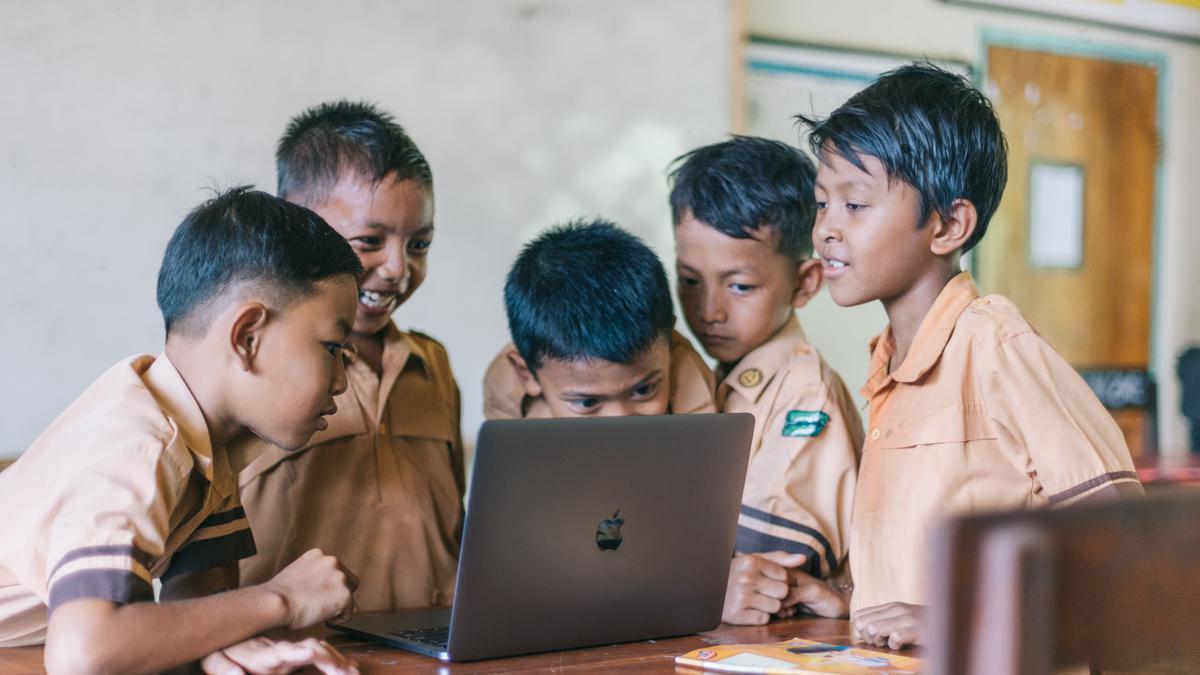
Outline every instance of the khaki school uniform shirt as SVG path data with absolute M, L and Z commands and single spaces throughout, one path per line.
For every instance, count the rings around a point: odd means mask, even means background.
M 712 413 L 717 411 L 713 399 L 715 386 L 712 372 L 688 340 L 676 331 L 672 331 L 669 356 L 670 360 L 669 384 L 671 388 L 668 412 L 675 414 Z M 547 418 L 553 416 L 543 397 L 528 397 L 517 372 L 505 355 L 515 347 L 510 343 L 503 348 L 490 364 L 484 378 L 484 410 L 486 419 Z
M 842 380 L 807 342 L 798 320 L 794 315 L 773 337 L 741 359 L 718 386 L 717 400 L 722 412 L 746 412 L 754 415 L 755 426 L 745 487 L 737 529 L 736 550 L 745 553 L 784 551 L 808 555 L 804 570 L 816 578 L 828 577 L 845 558 L 856 479 L 858 455 L 863 439 L 862 424 L 851 397 Z
M 224 447 L 213 447 L 203 415 L 182 378 L 165 355 L 142 355 L 122 361 L 101 376 L 46 429 L 16 463 L 0 474 L 0 513 L 5 514 L 4 535 L 0 539 L 0 647 L 43 643 L 49 615 L 65 602 L 87 598 L 123 604 L 153 600 L 152 581 L 229 564 L 254 552 L 254 544 Z
M 853 514 L 850 563 L 855 585 L 851 611 L 891 602 L 924 603 L 924 576 L 931 531 L 947 516 L 987 510 L 1026 508 L 1073 503 L 1110 484 L 1139 484 L 1121 431 L 1080 377 L 1031 326 L 1011 302 L 1000 296 L 980 297 L 970 274 L 963 272 L 948 282 L 923 321 L 904 362 L 889 375 L 888 365 L 895 347 L 889 326 L 874 342 L 870 375 L 862 394 L 868 399 L 869 421 Z
M 445 349 L 436 340 L 414 332 L 402 332 L 390 323 L 385 336 L 381 375 L 353 356 L 349 357 L 346 392 L 336 399 L 338 410 L 305 449 L 289 452 L 271 445 L 239 472 L 242 496 L 250 522 L 254 525 L 259 554 L 241 563 L 242 584 L 265 582 L 309 549 L 316 548 L 335 556 L 360 579 L 354 600 L 361 611 L 448 604 L 452 602 L 463 515 L 463 455 L 459 423 L 459 396 Z M 246 452 L 257 453 L 240 446 L 234 449 L 235 462 Z

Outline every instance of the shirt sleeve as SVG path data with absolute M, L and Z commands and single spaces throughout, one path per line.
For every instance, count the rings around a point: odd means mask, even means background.
M 773 405 L 759 445 L 751 460 L 737 528 L 736 549 L 740 552 L 784 551 L 809 555 L 803 570 L 815 577 L 828 578 L 846 557 L 852 506 L 863 436 L 860 419 L 847 390 L 830 370 L 824 383 L 784 382 L 780 391 L 792 390 L 779 397 Z
M 163 556 L 168 535 L 170 517 L 186 486 L 188 467 L 180 466 L 159 447 L 133 447 L 105 454 L 103 458 L 70 473 L 82 477 L 56 489 L 61 501 L 50 527 L 46 559 L 48 605 L 51 613 L 63 604 L 78 599 L 99 599 L 121 604 L 153 600 L 151 567 Z
M 486 371 L 483 384 L 484 394 L 484 417 L 489 420 L 500 419 L 519 419 L 523 417 L 522 405 L 525 395 L 524 388 L 517 373 L 506 357 L 506 353 L 510 347 L 506 346 L 493 360 Z
M 1032 330 L 1004 339 L 996 349 L 994 362 L 989 369 L 983 394 L 993 420 L 1001 427 L 1000 442 L 1011 444 L 1013 456 L 1026 458 L 1027 469 L 1035 479 L 1052 505 L 1066 504 L 1081 499 L 1106 486 L 1119 483 L 1139 484 L 1123 434 L 1112 418 L 1076 371 L 1042 338 Z

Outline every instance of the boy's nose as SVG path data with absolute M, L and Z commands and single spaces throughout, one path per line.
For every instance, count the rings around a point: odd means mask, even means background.
M 408 262 L 406 256 L 402 247 L 395 247 L 388 252 L 384 263 L 379 269 L 379 273 L 384 279 L 390 283 L 397 283 L 404 278 L 407 271 Z
M 822 244 L 841 240 L 841 231 L 837 224 L 832 218 L 827 215 L 819 215 L 814 226 L 812 237 L 812 241 L 815 248 L 820 251 Z
M 330 391 L 333 396 L 338 396 L 345 392 L 348 386 L 348 379 L 346 375 L 346 358 L 338 358 L 335 363 L 333 378 Z
M 726 319 L 725 311 L 719 293 L 712 291 L 706 291 L 701 304 L 700 318 L 703 323 L 723 323 Z

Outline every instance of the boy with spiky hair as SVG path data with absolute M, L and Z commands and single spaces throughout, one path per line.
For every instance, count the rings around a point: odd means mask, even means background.
M 714 412 L 712 374 L 686 340 L 673 330 L 675 319 L 667 278 L 661 262 L 641 240 L 607 220 L 581 220 L 550 228 L 524 247 L 507 277 L 504 298 L 513 344 L 502 349 L 489 368 L 484 380 L 485 412 L 489 419 Z
M 431 166 L 406 132 L 390 115 L 367 103 L 335 101 L 306 110 L 291 121 L 279 143 L 277 157 L 279 196 L 314 210 L 350 243 L 364 267 L 350 342 L 346 392 L 328 426 L 298 453 L 268 448 L 240 472 L 243 499 L 258 540 L 258 554 L 242 563 L 243 578 L 253 581 L 269 578 L 302 550 L 318 547 L 341 558 L 361 579 L 355 601 L 362 611 L 451 604 L 454 587 L 463 511 L 464 468 L 459 423 L 459 394 L 445 349 L 434 338 L 397 327 L 391 316 L 425 280 L 434 231 L 434 199 Z

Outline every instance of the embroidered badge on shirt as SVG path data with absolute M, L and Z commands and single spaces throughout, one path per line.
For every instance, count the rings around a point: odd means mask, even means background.
M 762 379 L 762 371 L 756 368 L 750 368 L 740 374 L 738 380 L 741 385 L 747 387 L 753 387 L 758 385 Z
M 829 420 L 829 415 L 821 411 L 792 410 L 788 412 L 782 432 L 783 437 L 816 437 L 822 432 Z

